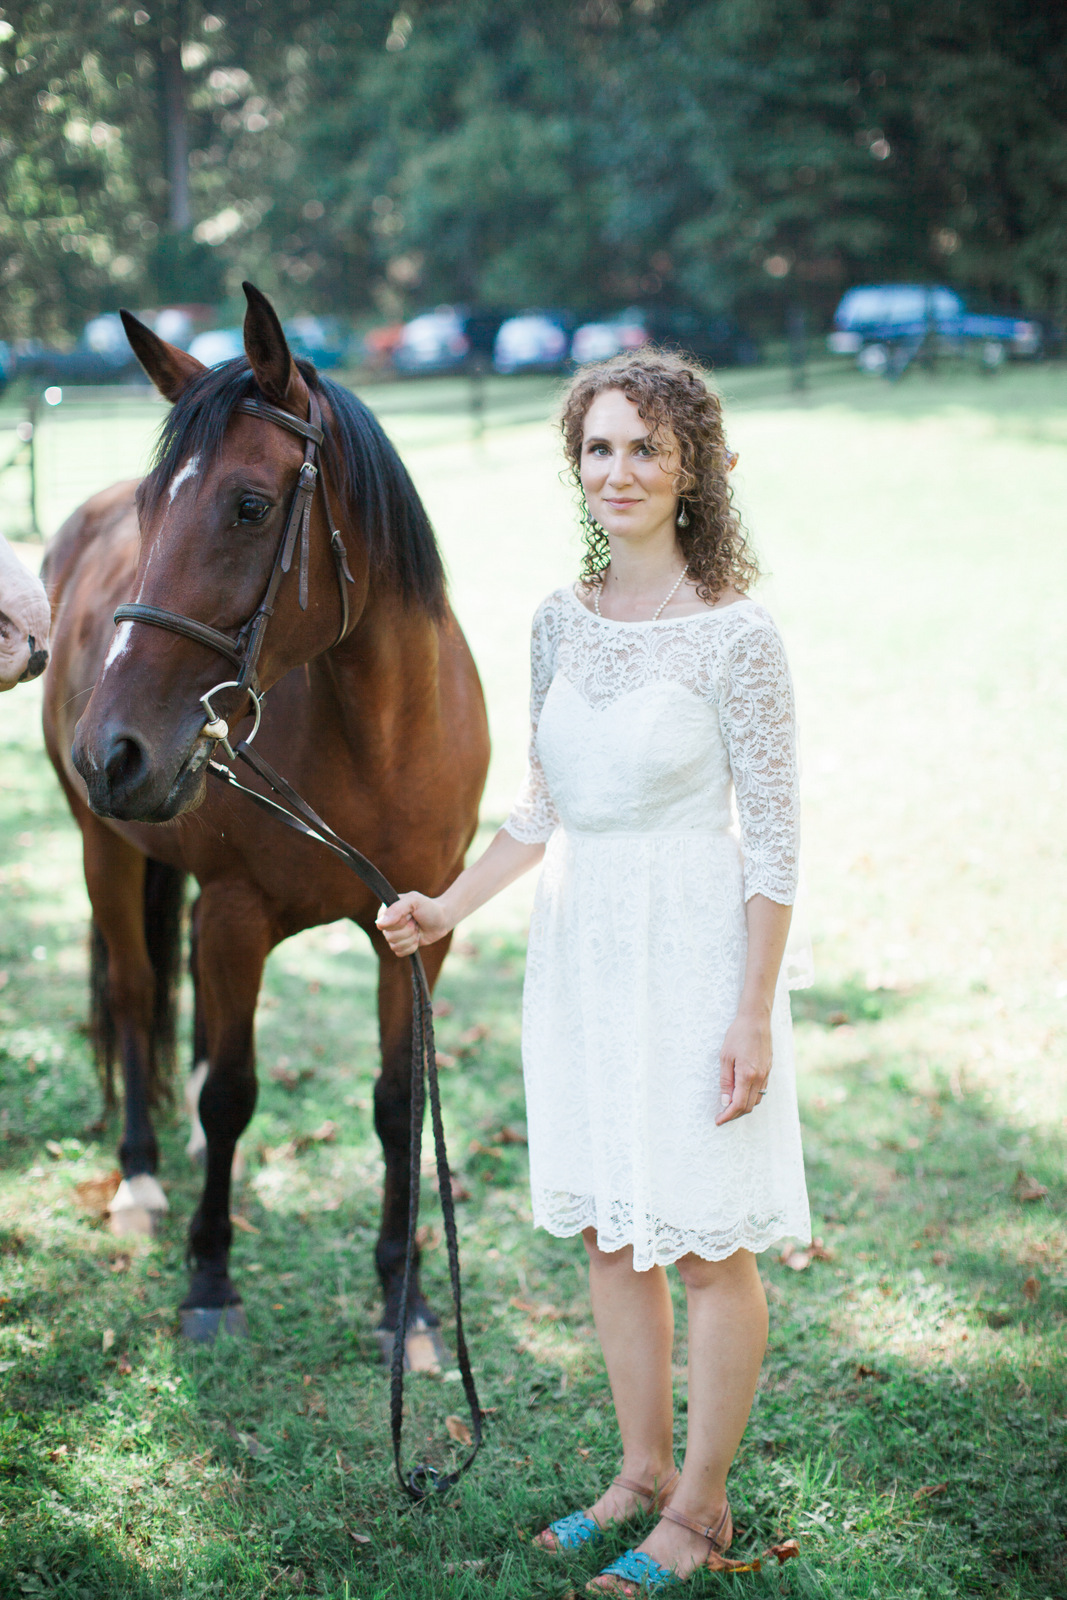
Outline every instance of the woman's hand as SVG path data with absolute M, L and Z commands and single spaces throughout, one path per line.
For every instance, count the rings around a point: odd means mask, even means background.
M 422 945 L 431 944 L 446 935 L 455 925 L 444 908 L 442 897 L 436 899 L 414 892 L 403 893 L 393 905 L 380 907 L 375 924 L 381 931 L 394 954 L 403 957 L 411 955 Z
M 772 1063 L 770 1008 L 755 1011 L 740 1011 L 727 1031 L 720 1054 L 720 1084 L 722 1107 L 715 1124 L 720 1125 L 751 1112 L 759 1103 L 768 1080 Z

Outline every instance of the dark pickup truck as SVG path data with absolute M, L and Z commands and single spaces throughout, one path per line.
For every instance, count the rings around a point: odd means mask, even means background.
M 1041 321 L 1006 313 L 971 310 L 959 292 L 944 286 L 896 284 L 855 287 L 846 292 L 835 312 L 833 330 L 827 338 L 831 353 L 855 356 L 859 367 L 874 374 L 900 372 L 918 357 L 945 355 L 976 355 L 987 368 L 996 368 L 1008 357 L 1035 358 L 1044 353 L 1047 332 Z

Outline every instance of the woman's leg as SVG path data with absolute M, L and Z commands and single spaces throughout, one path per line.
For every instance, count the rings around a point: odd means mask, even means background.
M 633 1269 L 631 1248 L 608 1253 L 599 1249 L 594 1228 L 582 1233 L 589 1259 L 590 1292 L 596 1328 L 605 1359 L 622 1442 L 623 1457 L 619 1475 L 650 1488 L 661 1487 L 673 1473 L 671 1354 L 673 1342 L 673 1310 L 665 1271 L 661 1266 L 640 1272 Z M 588 1509 L 600 1525 L 632 1516 L 638 1509 L 648 1509 L 648 1502 L 613 1483 Z
M 741 1250 L 721 1262 L 708 1262 L 692 1255 L 677 1262 L 687 1290 L 689 1357 L 688 1424 L 687 1447 L 681 1478 L 671 1501 L 672 1508 L 703 1525 L 717 1525 L 726 1503 L 726 1479 L 749 1416 L 765 1349 L 767 1333 L 767 1306 L 755 1258 L 749 1251 Z M 684 1577 L 707 1558 L 709 1547 L 705 1539 L 668 1520 L 661 1520 L 639 1548 Z M 629 1588 L 609 1579 L 606 1586 Z

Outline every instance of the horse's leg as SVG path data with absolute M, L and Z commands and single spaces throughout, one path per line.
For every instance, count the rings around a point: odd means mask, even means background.
M 410 1170 L 411 1051 L 412 1008 L 410 963 L 396 959 L 385 946 L 379 949 L 379 1018 L 382 1067 L 374 1088 L 375 1127 L 383 1150 L 385 1177 L 380 1232 L 376 1247 L 376 1263 L 383 1290 L 384 1306 L 377 1333 L 383 1359 L 390 1360 L 398 1319 L 404 1268 L 411 1180 L 420 1181 Z M 413 1370 L 437 1370 L 447 1357 L 438 1329 L 439 1320 L 426 1302 L 419 1283 L 419 1252 L 416 1246 L 413 1277 L 409 1293 L 409 1324 L 404 1363 Z M 422 953 L 428 981 L 433 988 L 451 940 L 446 939 L 427 947 Z
M 192 1063 L 185 1087 L 185 1103 L 191 1126 L 186 1152 L 192 1162 L 201 1165 L 205 1157 L 206 1141 L 198 1110 L 200 1095 L 208 1074 L 208 1057 L 207 1034 L 203 1002 L 198 976 L 200 901 L 199 896 L 190 910 L 190 949 L 189 964 L 193 987 L 194 1005 Z
M 84 870 L 95 923 L 107 949 L 107 1000 L 119 1049 L 124 1082 L 123 1133 L 119 1151 L 123 1180 L 109 1208 L 111 1231 L 120 1234 L 151 1234 L 160 1215 L 168 1209 L 167 1198 L 155 1177 L 158 1149 L 150 1114 L 149 1075 L 155 980 L 146 938 L 144 916 L 145 856 L 87 812 L 79 820 L 82 826 Z
M 254 1015 L 265 959 L 275 941 L 267 913 L 259 898 L 244 886 L 228 881 L 206 887 L 198 904 L 197 981 L 202 1003 L 209 1067 L 199 1098 L 198 1112 L 206 1140 L 205 1179 L 201 1199 L 190 1226 L 188 1254 L 192 1270 L 189 1290 L 181 1305 L 182 1333 L 202 1342 L 213 1339 L 220 1328 L 239 1334 L 248 1330 L 239 1295 L 229 1275 L 229 1255 L 232 1242 L 230 1203 L 232 1168 L 237 1141 L 252 1116 L 256 1100 L 254 1052 Z

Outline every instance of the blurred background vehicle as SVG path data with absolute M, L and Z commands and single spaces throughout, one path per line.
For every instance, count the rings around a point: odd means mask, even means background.
M 681 308 L 647 308 L 633 307 L 603 320 L 582 324 L 574 333 L 571 356 L 576 365 L 605 360 L 617 354 L 649 344 L 676 350 L 707 366 L 749 366 L 761 360 L 759 343 L 732 318 L 725 316 L 709 317 Z
M 189 353 L 206 366 L 213 367 L 244 354 L 243 333 L 241 327 L 228 327 L 209 330 L 195 337 L 189 347 Z
M 406 322 L 394 347 L 391 359 L 396 370 L 407 373 L 443 373 L 464 371 L 480 364 L 488 366 L 492 358 L 494 341 L 505 315 L 502 311 L 443 305 Z
M 1053 342 L 1052 331 L 1038 318 L 1023 318 L 1014 313 L 983 304 L 976 296 L 965 299 L 957 291 L 942 285 L 887 284 L 856 286 L 845 293 L 836 310 L 827 343 L 830 353 L 854 356 L 861 369 L 875 374 L 902 370 L 920 354 L 976 356 L 987 368 L 995 368 L 1009 358 L 1034 359 L 1044 354 Z
M 497 332 L 492 353 L 493 364 L 497 372 L 504 374 L 519 372 L 549 372 L 562 369 L 569 355 L 575 319 L 566 312 L 558 310 L 529 310 L 503 320 Z

